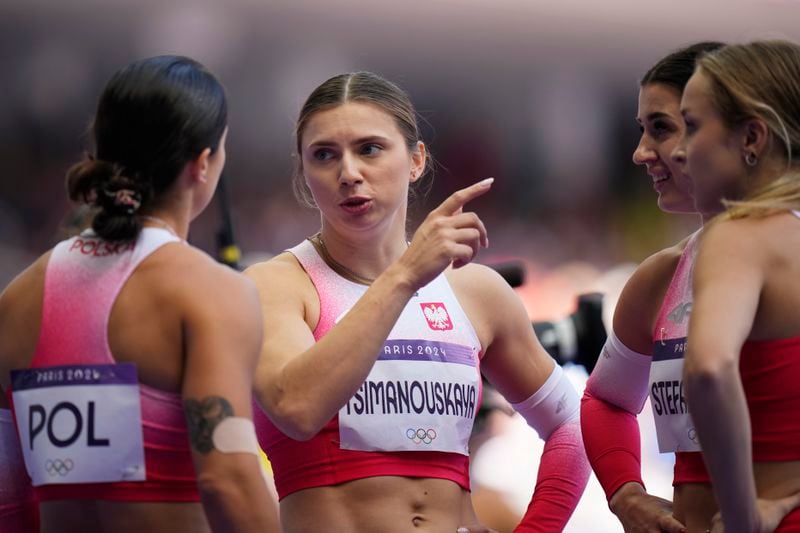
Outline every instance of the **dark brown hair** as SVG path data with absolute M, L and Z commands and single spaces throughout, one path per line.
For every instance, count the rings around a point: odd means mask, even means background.
M 224 90 L 219 82 L 203 65 L 189 58 L 178 56 L 157 56 L 134 62 L 115 73 L 106 85 L 100 98 L 91 131 L 95 151 L 67 172 L 67 186 L 70 200 L 95 205 L 98 209 L 92 220 L 92 229 L 102 238 L 113 241 L 121 241 L 135 239 L 143 224 L 138 214 L 148 209 L 174 182 L 186 163 L 195 158 L 206 148 L 217 149 L 227 124 L 227 103 Z
M 640 81 L 640 86 L 656 83 L 666 85 L 677 89 L 679 93 L 683 92 L 684 88 L 695 69 L 697 59 L 704 54 L 719 49 L 725 45 L 720 42 L 709 41 L 696 43 L 674 51 L 660 60 L 647 71 Z

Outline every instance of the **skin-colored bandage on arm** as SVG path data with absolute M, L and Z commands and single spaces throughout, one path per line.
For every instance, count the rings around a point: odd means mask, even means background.
M 262 457 L 262 453 L 257 440 L 254 424 L 251 420 L 241 417 L 227 417 L 218 424 L 212 434 L 212 441 L 215 449 L 222 453 L 246 453 L 255 455 L 258 459 L 260 471 L 268 488 L 274 493 L 274 486 L 271 473 L 268 469 Z
M 212 441 L 215 449 L 222 453 L 250 453 L 260 458 L 260 453 L 253 422 L 247 418 L 239 417 L 227 417 L 216 426 L 212 434 Z
M 577 419 L 579 410 L 579 399 L 575 389 L 564 374 L 560 366 L 556 364 L 551 374 L 542 386 L 532 396 L 521 402 L 511 405 L 515 409 L 539 435 L 542 439 L 547 440 L 553 431 L 570 420 Z

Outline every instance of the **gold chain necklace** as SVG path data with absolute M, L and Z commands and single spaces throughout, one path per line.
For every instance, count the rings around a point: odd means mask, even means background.
M 321 233 L 317 233 L 309 239 L 320 254 L 327 265 L 333 269 L 336 273 L 349 280 L 362 285 L 371 285 L 376 279 L 367 278 L 356 273 L 347 267 L 335 260 L 330 254 L 322 238 Z

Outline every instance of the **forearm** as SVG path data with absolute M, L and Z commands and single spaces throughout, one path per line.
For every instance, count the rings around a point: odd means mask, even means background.
M 703 451 L 704 459 L 708 467 L 725 526 L 727 531 L 750 531 L 756 517 L 756 493 L 752 463 L 750 419 L 737 366 L 732 363 L 713 371 L 687 371 L 685 379 L 688 403 Z
M 651 357 L 631 350 L 611 331 L 597 364 L 588 381 L 581 403 L 581 419 L 582 435 L 589 461 L 610 503 L 614 494 L 625 484 L 633 483 L 643 487 L 641 468 L 640 434 L 636 414 L 640 412 L 646 399 Z
M 240 381 L 232 370 L 222 374 L 216 369 L 190 365 L 184 386 L 184 407 L 198 488 L 206 515 L 214 531 L 278 531 L 277 506 L 267 486 L 267 481 L 262 472 L 257 438 L 250 416 L 248 386 Z M 210 376 L 225 375 L 243 394 L 229 400 L 222 396 L 206 396 L 199 400 L 195 396 L 199 385 L 196 373 L 206 370 Z M 247 417 L 235 416 L 237 412 Z
M 578 503 L 586 486 L 590 472 L 589 465 L 582 445 L 580 425 L 576 418 L 555 429 L 547 440 L 542 455 L 534 494 L 523 519 L 515 531 L 529 533 L 562 531 Z
M 559 366 L 555 365 L 549 377 L 531 397 L 513 406 L 539 434 L 546 441 L 540 464 L 534 494 L 524 517 L 517 530 L 523 532 L 561 531 L 569 519 L 585 488 L 590 473 L 590 469 L 583 446 L 578 418 L 579 414 L 579 399 L 573 387 Z
M 283 368 L 270 388 L 270 398 L 277 420 L 285 419 L 300 423 L 304 432 L 316 433 L 352 396 L 367 377 L 390 332 L 415 290 L 400 268 L 389 267 L 373 284 L 340 321 L 323 337 L 306 351 L 292 358 Z
M 629 481 L 621 484 L 612 494 L 608 500 L 610 510 L 618 517 L 623 516 L 627 511 L 628 504 L 633 498 L 645 495 L 647 494 L 645 487 L 641 481 Z
M 600 399 L 594 397 L 586 390 L 581 403 L 581 423 L 583 440 L 589 462 L 605 492 L 607 498 L 610 502 L 614 494 L 624 485 L 631 482 L 644 486 L 641 474 L 641 449 L 639 427 L 635 416 Z
M 280 530 L 277 505 L 269 493 L 264 480 L 260 473 L 260 467 L 255 460 L 249 460 L 248 468 L 238 468 L 236 473 L 227 472 L 225 479 L 200 476 L 199 481 L 201 500 L 210 525 L 215 532 L 276 532 Z

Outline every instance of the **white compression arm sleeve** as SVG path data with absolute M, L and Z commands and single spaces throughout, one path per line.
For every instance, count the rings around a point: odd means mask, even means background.
M 608 338 L 597 363 L 587 383 L 587 391 L 593 396 L 636 415 L 641 412 L 648 394 L 649 373 L 652 359 L 650 355 L 637 353 L 625 346 L 612 331 Z
M 559 365 L 555 364 L 552 372 L 543 385 L 531 396 L 527 399 L 512 405 L 515 410 L 522 415 L 531 427 L 536 430 L 542 439 L 547 440 L 551 433 L 569 420 L 577 419 L 579 410 L 579 398 L 574 388 L 565 375 Z

